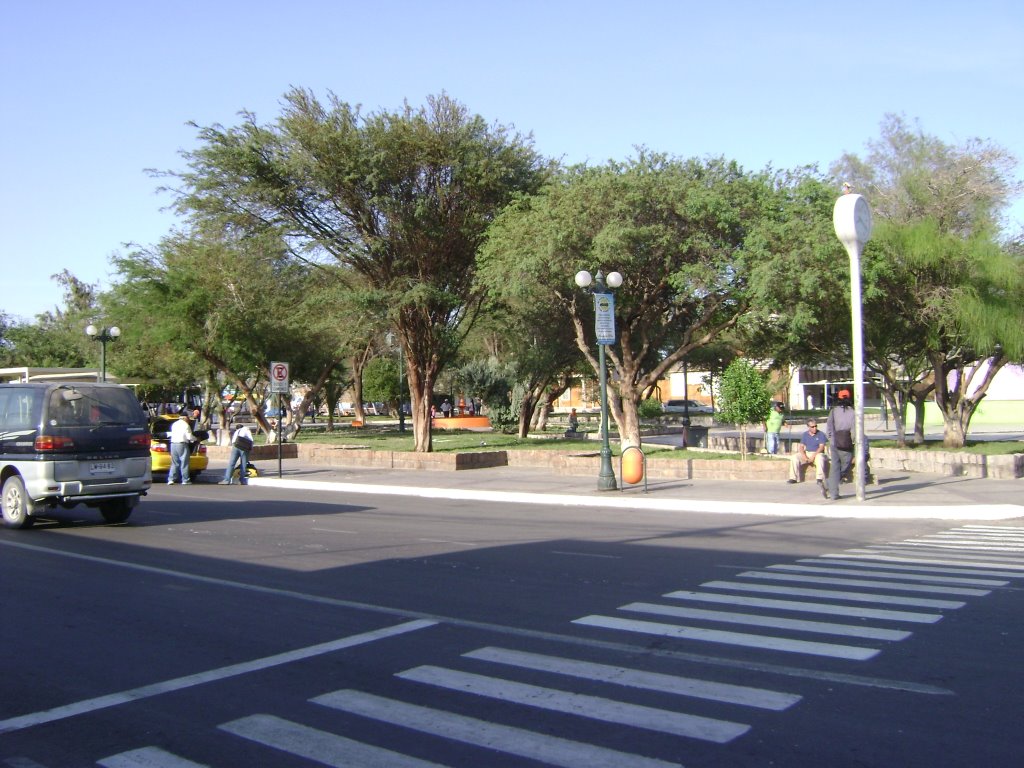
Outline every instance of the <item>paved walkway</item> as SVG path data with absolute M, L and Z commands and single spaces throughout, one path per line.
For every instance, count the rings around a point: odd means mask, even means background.
M 998 520 L 1024 517 L 1024 481 L 964 478 L 893 472 L 880 474 L 877 484 L 867 486 L 864 503 L 857 501 L 853 484 L 842 485 L 840 500 L 825 501 L 813 480 L 795 485 L 779 482 L 708 480 L 652 480 L 645 490 L 643 483 L 615 491 L 597 491 L 597 477 L 559 475 L 549 471 L 505 467 L 459 471 L 418 471 L 332 467 L 306 464 L 296 459 L 284 459 L 278 475 L 278 461 L 257 461 L 261 476 L 250 481 L 253 485 L 354 494 L 377 494 L 492 502 L 585 506 L 612 508 L 770 515 L 878 518 L 932 518 L 956 520 Z M 211 480 L 224 468 L 213 461 L 208 475 Z

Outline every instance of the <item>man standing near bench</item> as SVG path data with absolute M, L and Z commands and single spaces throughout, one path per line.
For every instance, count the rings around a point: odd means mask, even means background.
M 807 420 L 807 430 L 802 436 L 791 458 L 788 483 L 792 484 L 802 481 L 806 468 L 812 464 L 815 468 L 816 482 L 821 489 L 824 497 L 829 499 L 829 492 L 825 484 L 827 473 L 827 458 L 825 452 L 825 447 L 827 442 L 825 434 L 818 430 L 816 420 L 812 419 Z

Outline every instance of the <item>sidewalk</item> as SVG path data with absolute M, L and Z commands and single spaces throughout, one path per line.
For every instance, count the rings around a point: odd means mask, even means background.
M 813 480 L 795 486 L 782 482 L 707 480 L 650 480 L 645 493 L 643 483 L 616 491 L 597 491 L 597 477 L 562 475 L 541 470 L 504 467 L 458 471 L 416 471 L 311 465 L 296 459 L 284 459 L 278 477 L 278 461 L 257 461 L 260 477 L 249 480 L 252 485 L 351 494 L 375 494 L 489 502 L 584 506 L 624 509 L 786 516 L 850 517 L 884 519 L 1004 520 L 1024 516 L 1024 488 L 1019 480 L 993 480 L 893 472 L 879 473 L 877 484 L 867 486 L 865 502 L 858 502 L 853 484 L 842 485 L 840 500 L 825 501 Z M 212 462 L 207 474 L 211 479 L 223 473 L 224 463 Z

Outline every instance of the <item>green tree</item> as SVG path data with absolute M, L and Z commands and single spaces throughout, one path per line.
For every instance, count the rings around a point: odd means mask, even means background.
M 907 403 L 917 408 L 916 440 L 923 440 L 923 405 L 932 392 L 945 422 L 944 442 L 951 447 L 963 446 L 971 417 L 996 373 L 1007 361 L 1021 359 L 1021 266 L 995 240 L 1000 215 L 1013 195 L 1021 192 L 1021 183 L 1012 176 L 1017 161 L 1010 153 L 988 141 L 973 138 L 955 147 L 909 127 L 903 118 L 890 115 L 882 122 L 880 139 L 869 142 L 866 160 L 847 153 L 833 168 L 834 175 L 851 183 L 869 199 L 878 225 L 876 235 L 863 252 L 866 365 L 881 378 L 884 394 L 894 412 L 899 439 L 904 440 L 903 415 Z
M 720 159 L 683 161 L 645 152 L 630 162 L 568 169 L 539 195 L 512 206 L 497 218 L 481 255 L 481 274 L 493 290 L 560 308 L 562 316 L 551 321 L 572 323 L 578 348 L 597 375 L 599 367 L 594 340 L 593 299 L 574 285 L 573 277 L 578 270 L 620 271 L 625 279 L 616 293 L 617 344 L 607 347 L 611 367 L 609 404 L 624 446 L 640 443 L 637 402 L 688 354 L 721 338 L 749 309 L 748 283 L 751 263 L 783 256 L 766 250 L 758 229 L 775 213 L 775 191 L 767 174 L 747 174 L 735 164 Z
M 481 298 L 474 285 L 475 257 L 489 222 L 518 193 L 535 191 L 544 178 L 544 168 L 530 141 L 499 126 L 491 126 L 446 95 L 429 98 L 425 108 L 364 114 L 332 95 L 325 106 L 306 90 L 295 89 L 286 95 L 284 112 L 273 126 L 259 126 L 250 114 L 241 126 L 227 129 L 217 126 L 200 129 L 200 148 L 186 155 L 191 170 L 180 175 L 187 191 L 180 204 L 197 215 L 232 215 L 245 227 L 273 224 L 287 230 L 294 251 L 334 260 L 359 276 L 371 302 L 386 310 L 387 326 L 396 330 L 402 347 L 412 399 L 416 451 L 432 450 L 429 410 L 437 376 L 454 357 L 479 308 Z
M 736 359 L 728 366 L 718 380 L 718 420 L 738 425 L 741 432 L 740 447 L 742 456 L 746 459 L 747 449 L 747 429 L 750 424 L 761 424 L 766 418 L 771 408 L 772 396 L 767 376 L 746 359 Z

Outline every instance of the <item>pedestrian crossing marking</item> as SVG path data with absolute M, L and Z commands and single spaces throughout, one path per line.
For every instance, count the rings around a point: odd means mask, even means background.
M 749 634 L 653 622 L 630 620 L 613 617 L 593 615 L 574 620 L 576 624 L 691 640 L 749 647 L 786 652 L 862 661 L 872 658 L 879 653 L 879 649 L 874 648 L 825 643 L 770 636 Z
M 638 612 L 688 619 L 697 619 L 715 622 L 740 624 L 755 626 L 870 639 L 894 641 L 900 641 L 910 636 L 911 632 L 864 626 L 811 621 L 742 613 L 734 613 L 637 602 L 622 606 L 618 610 Z
M 194 762 L 180 757 L 156 747 L 146 747 L 122 753 L 99 760 L 96 764 L 105 768 L 211 768 L 207 765 Z
M 766 580 L 794 582 L 840 586 L 871 587 L 876 588 L 912 592 L 966 596 L 984 596 L 990 594 L 991 590 L 986 590 L 962 587 L 944 587 L 903 583 L 899 582 L 876 582 L 864 579 L 850 579 L 806 576 L 756 571 L 747 571 L 736 575 L 740 578 L 749 578 Z
M 840 605 L 832 603 L 824 603 L 787 600 L 684 590 L 667 593 L 662 596 L 672 599 L 735 605 L 747 607 L 775 608 L 783 611 L 818 613 L 822 614 L 919 623 L 934 623 L 942 619 L 942 614 L 937 614 Z
M 222 724 L 218 727 L 228 733 L 335 768 L 439 768 L 439 764 L 423 760 L 266 714 L 257 714 Z
M 763 593 L 784 594 L 794 596 L 828 598 L 857 602 L 863 602 L 931 608 L 960 609 L 966 604 L 961 601 L 956 601 L 854 592 L 805 588 L 801 588 L 762 584 L 752 584 L 719 580 L 703 583 L 701 587 Z
M 588 695 L 569 692 L 427 665 L 396 673 L 399 678 L 510 702 L 606 722 L 719 743 L 725 743 L 749 731 L 750 725 L 665 710 Z
M 987 586 L 994 587 L 1007 586 L 1009 582 L 1003 580 L 962 577 L 951 575 L 920 574 L 902 573 L 894 569 L 874 571 L 858 570 L 854 568 L 833 568 L 791 564 L 768 565 L 767 570 L 783 570 L 803 573 L 863 576 L 867 576 L 871 578 L 892 578 L 909 579 L 915 581 L 929 582 L 970 586 Z
M 540 671 L 549 672 L 624 686 L 771 710 L 781 711 L 800 701 L 801 696 L 752 687 L 721 683 L 577 660 L 493 647 L 486 647 L 462 655 L 467 658 L 486 661 Z
M 310 699 L 313 703 L 424 733 L 529 759 L 561 768 L 680 768 L 678 764 L 535 732 L 520 728 L 490 722 L 442 710 L 425 707 L 345 688 Z

